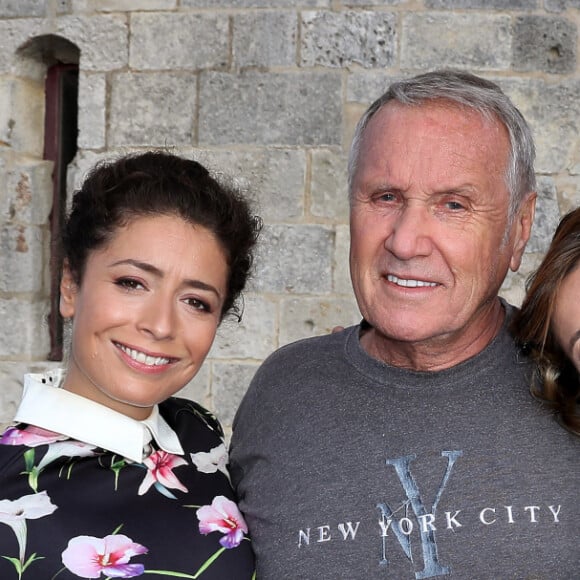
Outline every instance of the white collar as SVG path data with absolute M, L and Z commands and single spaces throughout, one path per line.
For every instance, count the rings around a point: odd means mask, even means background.
M 65 373 L 61 368 L 42 374 L 27 374 L 24 378 L 23 396 L 15 417 L 15 421 L 34 425 L 113 452 L 141 464 L 144 458 L 144 449 L 153 437 L 160 448 L 172 454 L 183 455 L 184 451 L 176 434 L 159 413 L 158 406 L 155 405 L 150 416 L 141 422 L 98 403 L 59 388 Z

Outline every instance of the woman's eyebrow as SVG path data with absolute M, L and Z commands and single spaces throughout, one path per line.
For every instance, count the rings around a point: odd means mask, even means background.
M 164 278 L 164 272 L 160 269 L 147 262 L 142 262 L 142 261 L 129 258 L 117 261 L 109 264 L 109 267 L 113 267 L 121 265 L 130 265 L 152 274 L 159 278 Z M 220 292 L 212 285 L 197 279 L 185 279 L 183 282 L 183 286 L 209 291 L 215 294 L 218 298 L 222 298 Z

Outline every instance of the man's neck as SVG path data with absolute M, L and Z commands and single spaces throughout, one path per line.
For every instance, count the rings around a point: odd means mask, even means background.
M 450 334 L 444 334 L 423 341 L 415 342 L 398 341 L 383 335 L 377 329 L 370 327 L 361 334 L 360 342 L 364 350 L 371 356 L 392 366 L 417 371 L 437 371 L 450 368 L 476 355 L 486 348 L 491 341 L 495 338 L 501 329 L 505 318 L 505 309 L 498 299 L 491 309 L 487 316 L 487 323 L 483 327 L 471 325 L 470 329 L 462 329 Z

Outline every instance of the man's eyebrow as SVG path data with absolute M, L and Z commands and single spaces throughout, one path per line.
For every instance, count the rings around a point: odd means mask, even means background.
M 164 278 L 164 272 L 152 264 L 133 259 L 123 259 L 109 264 L 109 267 L 113 267 L 121 265 L 131 265 L 149 273 L 159 278 Z M 221 295 L 217 288 L 200 280 L 194 279 L 184 279 L 182 286 L 189 287 L 209 291 L 213 293 L 220 299 Z

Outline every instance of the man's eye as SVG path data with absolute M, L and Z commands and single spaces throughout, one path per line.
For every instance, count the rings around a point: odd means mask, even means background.
M 465 209 L 464 205 L 462 203 L 455 201 L 450 201 L 446 202 L 446 207 L 451 210 L 456 211 L 460 210 Z
M 377 198 L 381 200 L 379 201 L 388 202 L 392 202 L 396 200 L 396 198 L 395 194 L 391 193 L 383 193 Z

